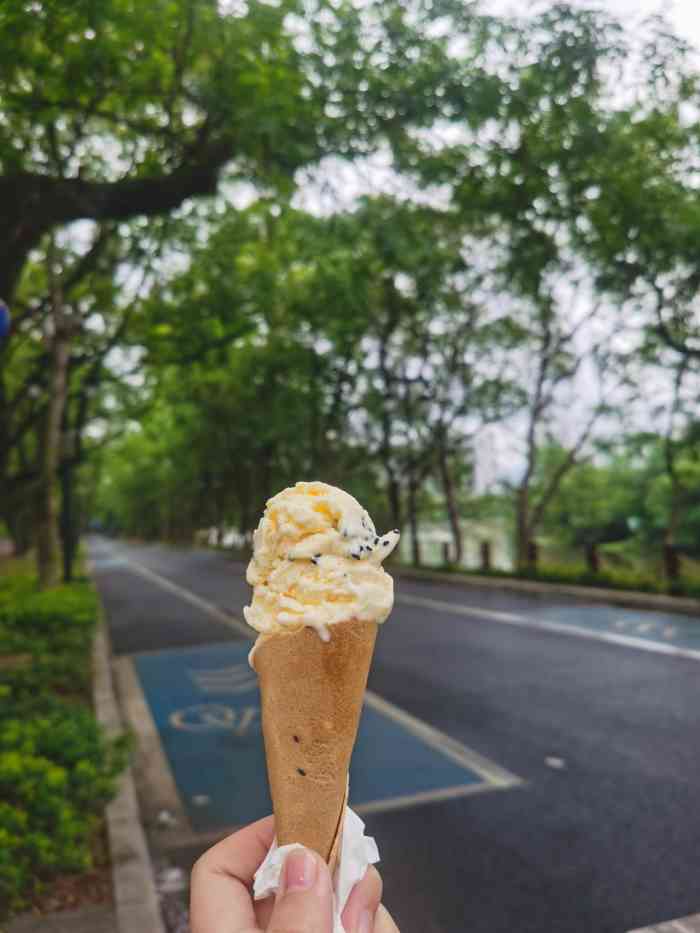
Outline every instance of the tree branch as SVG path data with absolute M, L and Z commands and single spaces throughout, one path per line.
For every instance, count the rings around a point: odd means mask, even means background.
M 531 530 L 537 528 L 551 500 L 557 491 L 562 480 L 566 473 L 573 467 L 577 460 L 580 451 L 587 439 L 601 411 L 596 409 L 591 416 L 583 431 L 575 443 L 569 450 L 567 455 L 554 472 L 541 497 L 531 514 L 529 525 Z

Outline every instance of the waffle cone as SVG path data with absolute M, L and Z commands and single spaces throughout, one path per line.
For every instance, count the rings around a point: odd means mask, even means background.
M 278 844 L 300 843 L 317 851 L 334 868 L 340 849 L 343 816 L 347 799 L 349 763 L 356 737 L 366 683 L 378 627 L 376 623 L 352 620 L 330 626 L 331 640 L 325 643 L 315 630 L 307 627 L 284 633 L 260 636 L 251 662 L 258 674 L 262 701 L 262 726 Z

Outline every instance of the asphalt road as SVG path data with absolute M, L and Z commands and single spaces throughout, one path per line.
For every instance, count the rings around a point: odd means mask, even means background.
M 700 911 L 698 875 L 700 792 L 700 660 L 598 640 L 608 632 L 688 646 L 696 643 L 695 620 L 588 605 L 580 602 L 398 579 L 396 608 L 379 637 L 369 685 L 375 692 L 514 773 L 525 782 L 519 787 L 368 816 L 368 831 L 380 841 L 386 902 L 406 933 L 616 933 Z M 106 606 L 114 652 L 119 655 L 235 639 L 237 633 L 134 569 L 145 568 L 238 617 L 249 596 L 242 565 L 214 552 L 91 540 L 96 579 Z M 531 628 L 541 622 L 574 626 L 570 632 Z

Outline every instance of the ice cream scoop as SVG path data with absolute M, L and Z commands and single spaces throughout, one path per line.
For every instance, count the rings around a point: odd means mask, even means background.
M 393 550 L 399 538 L 397 530 L 378 536 L 368 513 L 352 496 L 340 489 L 320 482 L 300 482 L 270 499 L 254 536 L 254 553 L 247 572 L 247 580 L 254 589 L 252 604 L 244 609 L 245 621 L 259 632 L 268 634 L 288 628 L 313 627 L 325 641 L 330 636 L 329 626 L 351 619 L 384 622 L 393 605 L 393 581 L 380 564 Z

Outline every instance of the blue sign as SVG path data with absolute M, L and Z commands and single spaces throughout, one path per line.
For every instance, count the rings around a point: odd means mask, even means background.
M 135 657 L 136 668 L 184 806 L 195 831 L 206 831 L 247 823 L 271 812 L 260 718 L 260 705 L 256 675 L 248 666 L 249 643 L 229 642 Z M 507 781 L 492 782 L 482 769 L 473 769 L 451 739 L 442 748 L 438 733 L 370 694 L 363 712 L 350 772 L 351 805 L 369 811 L 471 792 L 493 782 L 503 786 Z
M 0 299 L 0 343 L 9 335 L 11 327 L 11 319 L 9 310 L 5 303 Z

